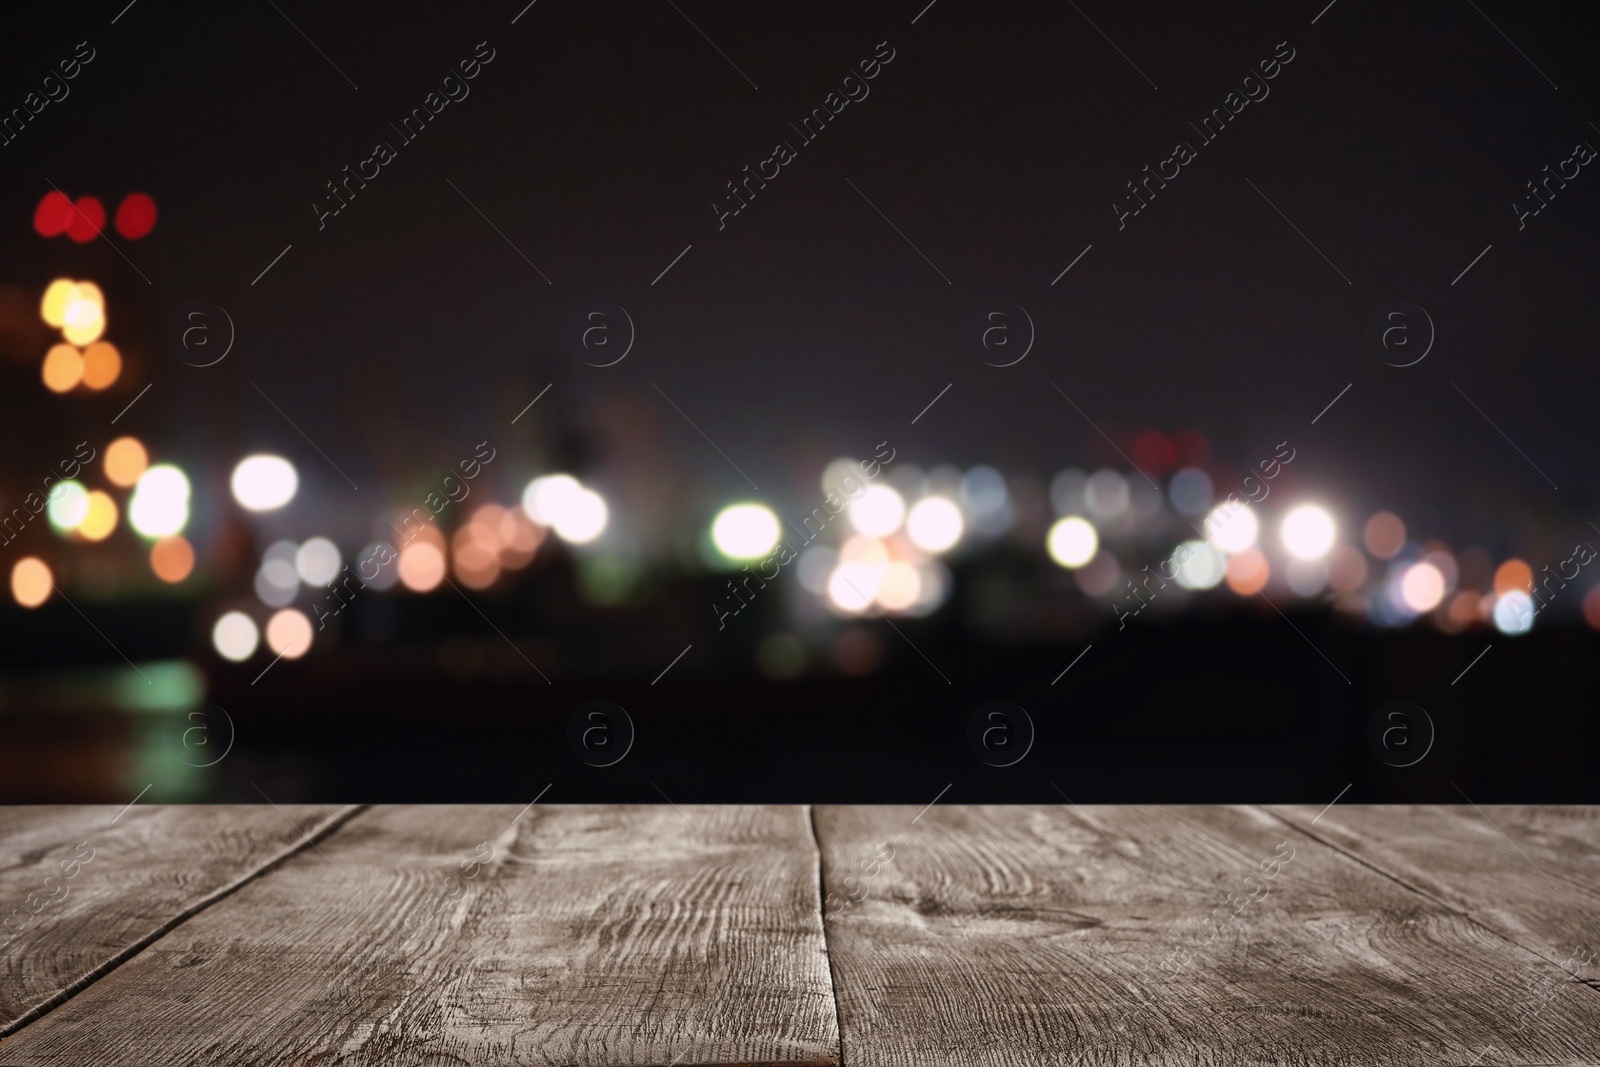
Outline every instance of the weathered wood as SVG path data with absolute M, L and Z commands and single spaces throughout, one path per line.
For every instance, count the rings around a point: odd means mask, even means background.
M 818 862 L 805 809 L 794 807 L 538 807 L 380 807 L 364 812 L 321 843 L 183 924 L 78 996 L 0 1044 L 0 1065 L 286 1064 L 461 1065 L 536 1064 L 829 1064 L 837 1062 L 837 1026 L 821 929 Z
M 1600 809 L 1544 806 L 1338 806 L 1320 814 L 1316 807 L 1282 807 L 1269 810 L 1398 879 L 1458 909 L 1559 966 L 1591 979 L 1600 977 L 1600 849 Z
M 1575 982 L 1551 981 L 1548 966 L 1467 917 L 1294 830 L 1264 811 L 1243 808 L 973 807 L 932 807 L 914 824 L 917 808 L 818 807 L 815 814 L 827 893 L 862 895 L 828 917 L 829 944 L 840 1014 L 843 1061 L 853 1067 L 895 1064 L 1045 1065 L 1398 1064 L 1434 1065 L 1591 1064 L 1600 1061 L 1600 992 Z M 875 875 L 846 885 L 845 877 L 876 860 Z M 885 864 L 880 842 L 894 850 Z
M 300 829 L 313 834 L 354 809 L 291 805 L 276 810 L 269 806 L 118 807 L 0 807 L 0 1005 L 0 1034 L 8 1033 L 67 996 L 183 918 L 305 844 Z

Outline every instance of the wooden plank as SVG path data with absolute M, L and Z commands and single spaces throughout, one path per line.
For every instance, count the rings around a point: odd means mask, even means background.
M 1549 960 L 1590 978 L 1600 977 L 1594 956 L 1600 953 L 1600 808 L 1540 806 L 1339 806 L 1322 813 L 1315 807 L 1271 808 L 1285 819 L 1401 880 L 1468 914 L 1498 932 Z
M 0 807 L 0 1035 L 11 1032 L 67 996 L 174 923 L 305 844 L 302 834 L 290 822 L 313 835 L 355 809 L 287 804 L 280 811 L 266 806 L 119 807 Z
M 837 1029 L 820 918 L 818 858 L 805 809 L 796 807 L 539 806 L 518 815 L 518 806 L 377 807 L 364 812 L 321 844 L 321 854 L 303 853 L 182 925 L 71 1001 L 0 1044 L 0 1063 L 12 1067 L 177 1064 L 501 1065 L 836 1064 Z
M 939 806 L 917 816 L 917 808 L 818 807 L 816 820 L 831 911 L 827 923 L 845 1063 L 855 1067 L 895 1064 L 1045 1065 L 1396 1064 L 1437 1065 L 1592 1064 L 1600 1059 L 1600 992 L 1577 983 L 1549 981 L 1548 965 L 1456 912 L 1299 833 L 1264 811 L 1246 808 L 978 807 Z

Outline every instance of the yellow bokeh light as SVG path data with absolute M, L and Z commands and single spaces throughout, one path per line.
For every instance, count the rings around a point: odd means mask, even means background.
M 83 378 L 84 370 L 84 362 L 81 353 L 72 344 L 57 344 L 49 350 L 42 365 L 41 376 L 46 387 L 55 393 L 64 393 L 76 387 Z
M 119 513 L 115 502 L 109 494 L 97 489 L 88 492 L 88 509 L 84 518 L 76 528 L 76 533 L 87 541 L 96 542 L 103 540 L 113 532 L 117 524 Z
M 102 305 L 84 298 L 81 286 L 78 294 L 67 307 L 62 335 L 71 343 L 82 346 L 98 340 L 105 331 L 106 319 Z
M 107 447 L 104 460 L 105 475 L 112 484 L 124 488 L 132 487 L 148 467 L 148 455 L 142 443 L 133 437 L 122 437 L 114 441 Z
M 78 298 L 95 306 L 103 316 L 105 305 L 103 293 L 95 283 L 86 281 L 77 282 L 76 294 Z
M 83 384 L 92 390 L 101 390 L 113 384 L 120 374 L 122 363 L 119 351 L 112 343 L 104 341 L 96 341 L 88 346 L 83 355 Z
M 46 289 L 41 302 L 40 311 L 41 317 L 47 325 L 57 328 L 64 327 L 67 306 L 75 296 L 77 291 L 76 283 L 69 279 L 61 278 L 53 281 Z
M 14 598 L 19 605 L 29 608 L 37 607 L 47 599 L 53 588 L 53 577 L 48 565 L 36 557 L 27 557 L 18 561 L 13 568 L 11 578 L 11 587 Z

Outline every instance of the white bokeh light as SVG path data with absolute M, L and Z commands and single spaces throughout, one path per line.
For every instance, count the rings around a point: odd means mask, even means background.
M 298 489 L 298 478 L 295 468 L 288 460 L 276 455 L 260 454 L 247 457 L 237 464 L 232 474 L 230 483 L 233 496 L 240 505 L 250 511 L 268 511 L 284 506 L 292 500 Z
M 892 533 L 900 526 L 905 516 L 905 506 L 903 497 L 895 489 L 882 485 L 869 487 L 849 508 L 849 517 L 852 525 L 859 532 L 867 536 L 882 537 Z
M 325 586 L 338 576 L 342 562 L 338 548 L 332 541 L 324 537 L 313 537 L 298 548 L 294 558 L 294 568 L 300 579 L 310 586 Z
M 137 480 L 128 509 L 129 524 L 142 536 L 153 539 L 180 533 L 189 519 L 190 486 L 187 477 L 176 467 L 169 464 L 160 464 L 149 468 Z
M 253 655 L 259 645 L 259 633 L 255 622 L 247 615 L 238 611 L 231 611 L 220 617 L 214 625 L 212 633 L 213 646 L 219 655 L 233 662 L 241 662 Z
M 1511 591 L 1501 595 L 1496 599 L 1493 610 L 1493 621 L 1496 628 L 1501 632 L 1508 635 L 1519 635 L 1530 631 L 1533 625 L 1534 609 L 1531 598 L 1525 593 L 1518 591 Z
M 1319 506 L 1307 504 L 1295 507 L 1285 516 L 1281 528 L 1281 536 L 1285 548 L 1291 556 L 1301 560 L 1313 560 L 1322 558 L 1332 549 L 1336 534 L 1336 527 L 1332 517 L 1327 510 Z
M 961 537 L 964 529 L 964 522 L 959 507 L 953 502 L 943 497 L 934 496 L 925 498 L 912 507 L 907 517 L 907 533 L 914 545 L 927 552 L 940 553 L 954 546 Z
M 877 593 L 886 567 L 864 563 L 846 562 L 835 568 L 828 581 L 828 598 L 835 608 L 846 613 L 859 613 L 866 610 Z
M 780 529 L 777 517 L 768 507 L 757 503 L 742 503 L 723 508 L 714 519 L 711 532 L 712 540 L 719 552 L 730 559 L 739 560 L 761 559 L 770 553 L 779 539 Z
M 47 517 L 52 526 L 63 532 L 76 529 L 88 515 L 90 506 L 88 493 L 84 486 L 76 481 L 61 481 L 49 491 L 47 505 Z
M 1229 505 L 1221 505 L 1208 515 L 1205 526 L 1210 532 L 1210 540 L 1215 547 L 1226 553 L 1240 552 L 1254 544 L 1259 534 L 1259 523 L 1253 511 L 1247 505 L 1239 505 L 1230 512 Z
M 609 518 L 609 511 L 603 498 L 597 493 L 585 487 L 570 475 L 558 474 L 534 479 L 525 489 L 522 499 L 523 509 L 533 521 L 554 529 L 558 536 L 569 543 L 584 544 L 596 539 L 606 528 Z
M 1062 567 L 1073 569 L 1086 565 L 1094 556 L 1098 547 L 1098 536 L 1093 526 L 1082 517 L 1070 516 L 1059 520 L 1051 526 L 1047 538 L 1047 550 L 1054 561 Z
M 1177 566 L 1176 580 L 1181 587 L 1193 590 L 1207 590 L 1215 587 L 1225 578 L 1226 560 L 1216 548 L 1204 542 L 1191 540 L 1180 545 L 1173 556 L 1184 561 Z

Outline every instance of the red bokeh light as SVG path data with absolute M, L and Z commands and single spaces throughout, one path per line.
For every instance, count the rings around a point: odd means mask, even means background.
M 36 208 L 33 223 L 36 232 L 45 237 L 54 237 L 66 232 L 74 214 L 71 201 L 62 193 L 53 189 L 42 198 Z
M 1199 431 L 1185 430 L 1177 433 L 1173 440 L 1177 453 L 1177 465 L 1181 467 L 1190 467 L 1204 469 L 1210 462 L 1210 448 L 1207 440 Z
M 139 239 L 150 233 L 157 220 L 156 206 L 152 198 L 140 191 L 127 196 L 118 208 L 115 215 L 114 224 L 118 233 L 126 239 Z
M 86 196 L 80 198 L 75 202 L 68 227 L 66 231 L 69 238 L 78 243 L 87 243 L 100 233 L 106 221 L 106 211 L 102 203 L 95 197 Z
M 1149 476 L 1160 476 L 1172 469 L 1177 457 L 1177 450 L 1173 442 L 1160 432 L 1155 430 L 1149 430 L 1136 435 L 1131 446 L 1131 458 L 1138 469 Z

